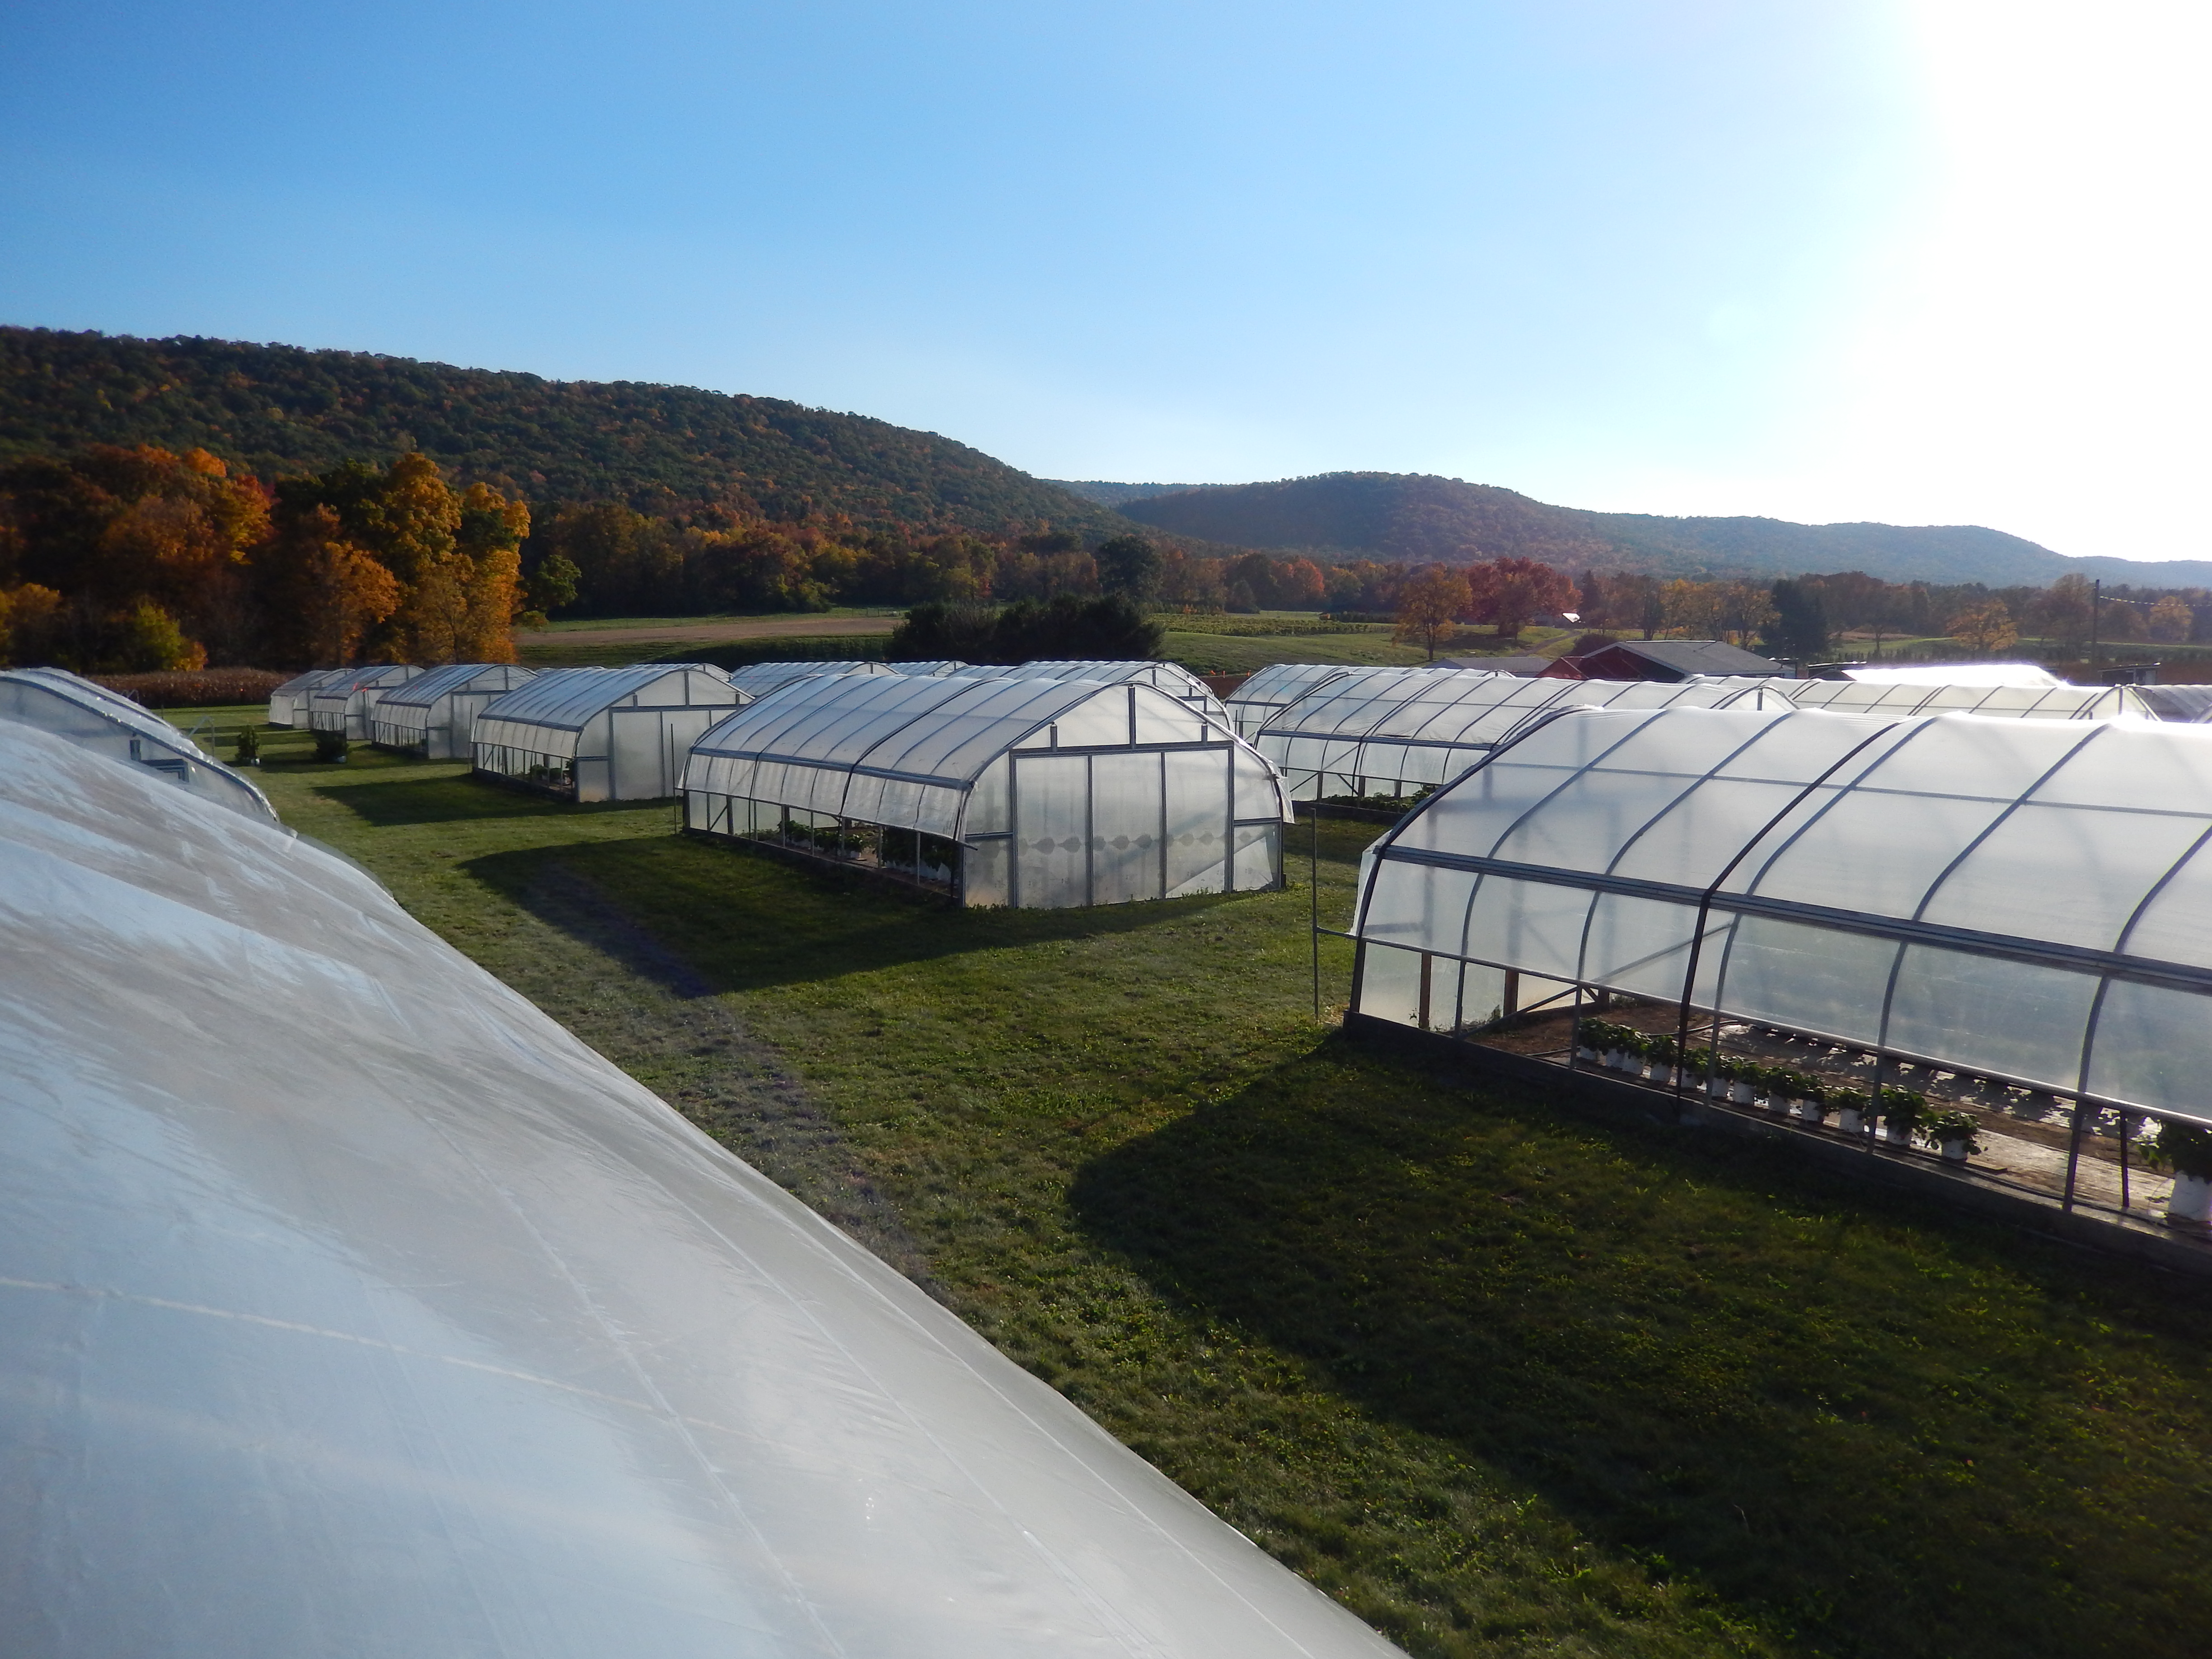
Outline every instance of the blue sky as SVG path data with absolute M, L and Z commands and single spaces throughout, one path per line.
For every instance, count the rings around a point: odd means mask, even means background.
M 1228 482 L 1352 468 L 1444 472 L 1581 507 L 1996 525 L 2070 553 L 2212 557 L 2203 501 L 2205 24 L 2169 0 L 1813 0 L 1314 4 L 991 3 L 296 5 L 17 0 L 0 20 L 0 320 L 149 335 L 191 333 L 374 350 L 566 377 L 666 380 L 781 396 L 948 433 L 1042 476 Z

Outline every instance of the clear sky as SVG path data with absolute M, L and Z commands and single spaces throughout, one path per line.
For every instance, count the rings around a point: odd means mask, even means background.
M 2208 557 L 2208 8 L 2160 0 L 1376 0 L 1327 5 L 1243 0 L 840 0 L 760 3 L 14 0 L 0 14 L 0 320 L 155 336 L 185 333 L 362 349 L 569 378 L 655 380 L 781 396 L 947 433 L 1044 477 L 1232 482 L 1352 468 L 1447 473 L 1583 507 L 1996 526 L 2073 554 Z

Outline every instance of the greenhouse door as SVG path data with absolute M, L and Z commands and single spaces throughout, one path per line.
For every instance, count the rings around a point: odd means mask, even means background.
M 1012 815 L 1016 855 L 1013 904 L 1021 908 L 1062 908 L 1090 903 L 1090 757 L 1046 754 L 1014 756 L 1011 777 Z

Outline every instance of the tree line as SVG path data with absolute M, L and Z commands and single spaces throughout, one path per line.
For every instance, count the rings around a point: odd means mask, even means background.
M 0 469 L 0 660 L 58 665 L 86 672 L 143 672 L 226 665 L 343 665 L 363 660 L 513 661 L 512 628 L 526 602 L 520 550 L 531 526 L 527 507 L 480 483 L 457 489 L 425 456 L 407 453 L 380 467 L 357 461 L 265 485 L 204 451 L 94 446 L 66 459 L 31 458 Z

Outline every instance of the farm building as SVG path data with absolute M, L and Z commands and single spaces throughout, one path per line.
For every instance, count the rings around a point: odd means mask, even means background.
M 371 713 L 370 740 L 378 746 L 410 752 L 433 761 L 471 758 L 476 715 L 491 702 L 537 678 L 537 671 L 513 665 L 459 664 L 434 669 L 381 694 Z
M 1556 659 L 1540 672 L 1551 678 L 1651 681 L 1677 683 L 1693 678 L 1786 676 L 1791 672 L 1780 664 L 1722 641 L 1674 639 L 1613 641 Z
M 656 663 L 617 668 L 586 667 L 549 672 L 478 710 L 473 736 L 473 759 L 477 772 L 583 802 L 664 799 L 678 793 L 688 750 L 705 730 L 747 699 L 720 669 L 709 665 Z
M 1393 1024 L 1454 1033 L 1582 989 L 1652 999 L 1707 1022 L 1747 1022 L 1874 1054 L 1878 1080 L 1908 1063 L 2107 1107 L 2212 1125 L 2212 940 L 2203 927 L 2212 885 L 2212 732 L 2144 721 L 1838 715 L 1814 710 L 1577 709 L 1528 729 L 1410 813 L 1370 848 L 1360 875 L 1357 1012 Z
M 870 867 L 943 890 L 963 904 L 1053 908 L 1279 887 L 1285 802 L 1275 771 L 1230 730 L 1152 684 L 1042 678 L 979 679 L 965 676 L 854 678 L 804 681 L 726 720 L 696 744 L 684 779 L 685 823 L 692 830 Z
M 1652 708 L 1682 703 L 1717 708 L 1744 699 L 1773 699 L 1783 683 L 1762 678 L 1697 680 L 1680 684 L 1526 678 L 1462 672 L 1358 669 L 1327 682 L 1271 719 L 1253 741 L 1279 769 L 1294 800 L 1348 796 L 1403 799 L 1455 776 L 1525 724 L 1568 707 L 1592 705 Z
M 1201 679 L 1179 665 L 1158 660 L 1100 660 L 1040 659 L 1013 665 L 974 665 L 954 671 L 962 677 L 997 679 L 1017 678 L 1081 679 L 1102 683 L 1144 684 L 1162 691 L 1233 730 L 1234 726 L 1220 702 Z
M 63 670 L 37 668 L 0 672 L 0 719 L 35 728 L 85 751 L 148 769 L 189 793 L 273 824 L 276 815 L 260 790 L 234 769 L 211 759 L 185 735 L 138 704 Z
M 372 878 L 339 858 L 18 722 L 0 720 L 0 911 L 19 970 L 0 975 L 0 1436 L 15 1449 L 0 1618 L 10 1659 L 503 1655 L 535 1659 L 1016 1658 L 1047 1653 L 1158 1659 L 1387 1659 L 1399 1651 L 1242 1536 L 928 1296 L 420 925 Z
M 305 729 L 309 722 L 309 704 L 313 691 L 323 684 L 355 672 L 348 669 L 329 668 L 308 671 L 281 684 L 270 693 L 266 720 L 272 726 Z
M 384 693 L 421 676 L 426 671 L 412 665 L 390 665 L 347 671 L 319 682 L 307 693 L 307 725 L 314 731 L 342 733 L 349 740 L 368 742 L 371 734 L 374 706 Z

